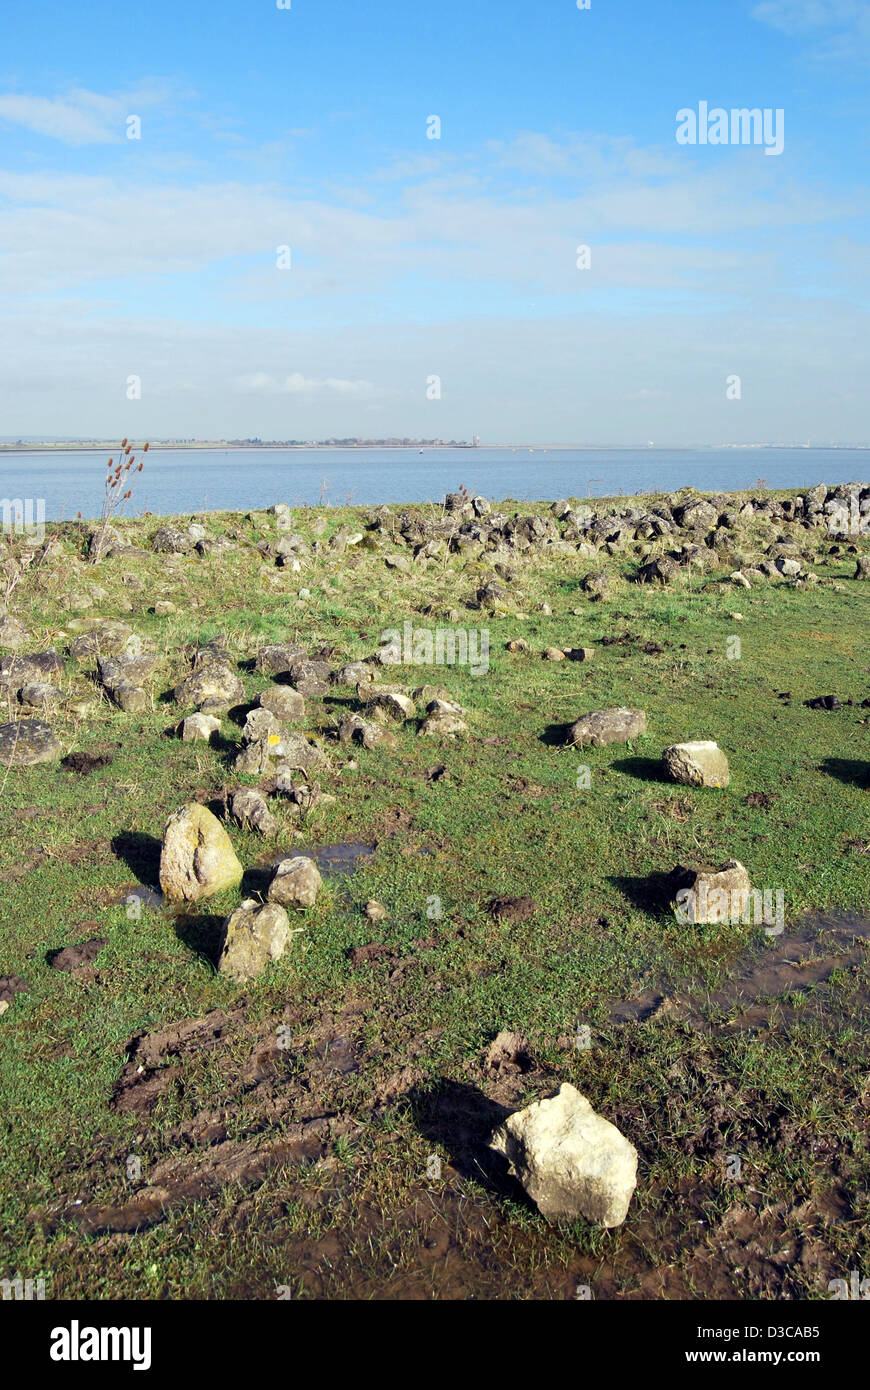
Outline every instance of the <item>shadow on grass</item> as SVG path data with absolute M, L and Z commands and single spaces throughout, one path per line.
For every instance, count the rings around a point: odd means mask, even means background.
M 672 778 L 667 775 L 659 759 L 638 757 L 629 757 L 617 761 L 612 764 L 613 769 L 647 782 L 663 783 L 672 787 L 675 785 Z
M 441 1079 L 433 1089 L 416 1088 L 406 1097 L 412 1104 L 418 1129 L 424 1138 L 445 1148 L 451 1165 L 462 1177 L 475 1181 L 495 1193 L 529 1205 L 529 1200 L 520 1184 L 510 1176 L 505 1157 L 489 1149 L 488 1142 L 494 1129 L 514 1110 L 495 1102 L 470 1083 Z
M 863 789 L 870 787 L 870 762 L 863 760 L 858 760 L 830 757 L 823 760 L 820 769 L 828 775 L 848 785 L 852 785 Z
M 566 747 L 570 742 L 570 732 L 574 721 L 548 725 L 540 737 L 540 741 L 548 746 Z
M 127 865 L 141 884 L 153 885 L 158 882 L 161 850 L 161 841 L 154 836 L 136 831 L 118 833 L 111 841 L 112 852 Z
M 656 873 L 640 877 L 620 876 L 609 876 L 608 881 L 614 885 L 634 907 L 657 916 L 668 912 L 678 886 L 678 876 L 673 871 L 666 873 Z
M 174 928 L 177 938 L 197 956 L 216 970 L 223 946 L 225 917 L 214 914 L 181 914 L 176 917 Z

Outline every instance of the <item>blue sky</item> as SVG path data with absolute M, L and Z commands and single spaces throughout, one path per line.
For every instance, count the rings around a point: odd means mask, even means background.
M 573 0 L 406 3 L 294 0 L 288 11 L 269 1 L 69 5 L 6 0 L 0 20 L 0 421 L 2 435 L 303 438 L 397 434 L 552 442 L 655 443 L 868 440 L 870 0 L 594 0 L 582 11 Z M 758 145 L 678 145 L 675 113 L 701 104 L 783 110 L 784 150 L 771 157 Z M 589 268 L 577 268 L 577 245 L 590 246 Z M 127 139 L 129 117 L 141 118 L 141 139 Z M 278 268 L 278 246 L 290 246 L 290 269 Z M 440 139 L 427 139 L 429 117 L 440 118 Z M 127 399 L 128 381 L 139 378 L 142 399 Z

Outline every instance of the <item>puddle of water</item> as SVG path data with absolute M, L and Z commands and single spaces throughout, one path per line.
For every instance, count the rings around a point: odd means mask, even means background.
M 314 859 L 324 878 L 351 874 L 359 867 L 360 862 L 370 858 L 375 853 L 376 845 L 357 842 L 343 842 L 325 846 L 315 846 L 286 852 L 269 860 L 269 867 L 273 868 L 285 859 L 297 855 Z
M 145 885 L 137 885 L 132 888 L 124 890 L 119 896 L 113 899 L 110 906 L 126 904 L 132 906 L 138 901 L 143 908 L 151 908 L 159 910 L 163 908 L 164 902 L 163 894 L 158 890 Z
M 675 985 L 651 989 L 631 999 L 617 1001 L 610 1007 L 609 1023 L 643 1022 L 660 1014 L 701 1027 L 707 1027 L 707 1013 L 730 1013 L 737 1007 L 742 1013 L 727 1026 L 734 1028 L 756 1028 L 769 1026 L 775 1013 L 782 1015 L 781 997 L 825 983 L 835 971 L 855 966 L 865 958 L 864 943 L 870 940 L 870 914 L 829 912 L 805 917 L 763 946 L 753 946 L 736 960 L 734 974 L 724 985 L 708 994 L 696 981 L 682 981 Z M 862 1002 L 870 1008 L 870 1001 L 865 992 Z M 831 1012 L 823 1006 L 822 1013 Z

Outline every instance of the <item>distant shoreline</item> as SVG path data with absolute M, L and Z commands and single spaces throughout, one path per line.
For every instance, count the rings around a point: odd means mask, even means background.
M 369 443 L 354 445 L 317 443 L 307 444 L 257 444 L 196 441 L 191 443 L 149 442 L 149 452 L 209 451 L 306 452 L 312 451 L 358 453 L 377 451 L 412 452 L 446 452 L 460 450 L 476 453 L 504 450 L 543 452 L 551 451 L 668 453 L 708 451 L 729 452 L 771 450 L 801 452 L 824 450 L 844 452 L 865 452 L 870 450 L 870 444 L 710 444 L 650 446 L 641 444 L 630 445 L 550 443 L 458 444 L 436 445 Z M 82 443 L 60 442 L 18 443 L 0 442 L 0 453 L 20 453 L 39 454 L 113 452 L 118 449 L 119 440 Z M 142 444 L 134 444 L 133 448 L 141 448 Z

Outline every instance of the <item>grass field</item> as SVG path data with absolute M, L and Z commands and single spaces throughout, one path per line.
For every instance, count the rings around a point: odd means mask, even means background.
M 468 608 L 487 563 L 451 554 L 398 573 L 376 549 L 318 556 L 301 574 L 264 562 L 253 544 L 274 534 L 266 514 L 203 517 L 210 535 L 235 530 L 238 548 L 219 556 L 123 555 L 87 565 L 82 527 L 61 526 L 55 555 L 23 572 L 8 606 L 32 633 L 25 650 L 66 649 L 74 616 L 121 617 L 161 656 L 146 714 L 123 714 L 96 685 L 92 662 L 64 661 L 64 695 L 93 696 L 93 712 L 49 716 L 65 751 L 106 755 L 85 775 L 58 764 L 0 770 L 0 973 L 27 981 L 0 1018 L 0 1275 L 46 1279 L 47 1298 L 508 1298 L 639 1297 L 827 1298 L 829 1280 L 868 1273 L 868 968 L 865 945 L 870 895 L 868 584 L 854 580 L 855 556 L 816 544 L 819 584 L 736 587 L 693 572 L 664 590 L 619 579 L 610 599 L 592 603 L 579 582 L 591 568 L 627 575 L 633 558 L 523 557 L 502 613 Z M 165 818 L 193 798 L 212 803 L 240 781 L 232 766 L 240 721 L 224 717 L 220 744 L 182 743 L 173 732 L 184 711 L 167 698 L 197 646 L 219 635 L 237 660 L 249 701 L 270 682 L 252 666 L 264 642 L 290 640 L 333 651 L 335 664 L 373 655 L 384 629 L 445 624 L 489 631 L 489 670 L 400 666 L 388 674 L 408 688 L 442 683 L 468 712 L 469 738 L 439 743 L 400 726 L 395 747 L 348 751 L 334 739 L 341 713 L 359 707 L 352 687 L 307 701 L 306 725 L 331 758 L 320 800 L 301 821 L 273 797 L 282 832 L 274 843 L 227 822 L 251 894 L 264 891 L 266 866 L 288 852 L 351 844 L 371 850 L 332 874 L 282 961 L 244 989 L 214 970 L 215 942 L 240 893 L 225 894 L 184 913 L 124 900 L 137 885 L 155 886 Z M 638 1188 L 622 1228 L 550 1227 L 498 1167 L 485 1139 L 501 1115 L 570 1080 L 640 1151 Z M 759 925 L 681 925 L 656 887 L 675 865 L 743 861 L 755 885 L 784 893 L 786 932 L 770 938 Z M 689 738 L 714 738 L 728 755 L 733 780 L 726 791 L 676 786 L 659 771 L 663 747 Z M 633 744 L 581 750 L 565 747 L 564 726 L 586 711 L 614 705 L 644 708 L 649 732 Z M 108 940 L 96 960 L 68 974 L 51 967 L 51 952 L 98 936 Z M 327 531 L 365 529 L 362 510 L 313 509 L 294 518 L 303 535 L 323 515 Z M 591 662 L 541 660 L 546 647 L 594 647 Z M 503 1029 L 522 1035 L 500 1061 L 488 1049 Z M 804 700 L 834 692 L 844 704 L 835 712 L 805 708 Z M 159 522 L 140 518 L 123 529 L 143 545 Z M 370 898 L 388 909 L 382 923 L 364 915 Z M 781 956 L 805 932 L 799 959 Z

